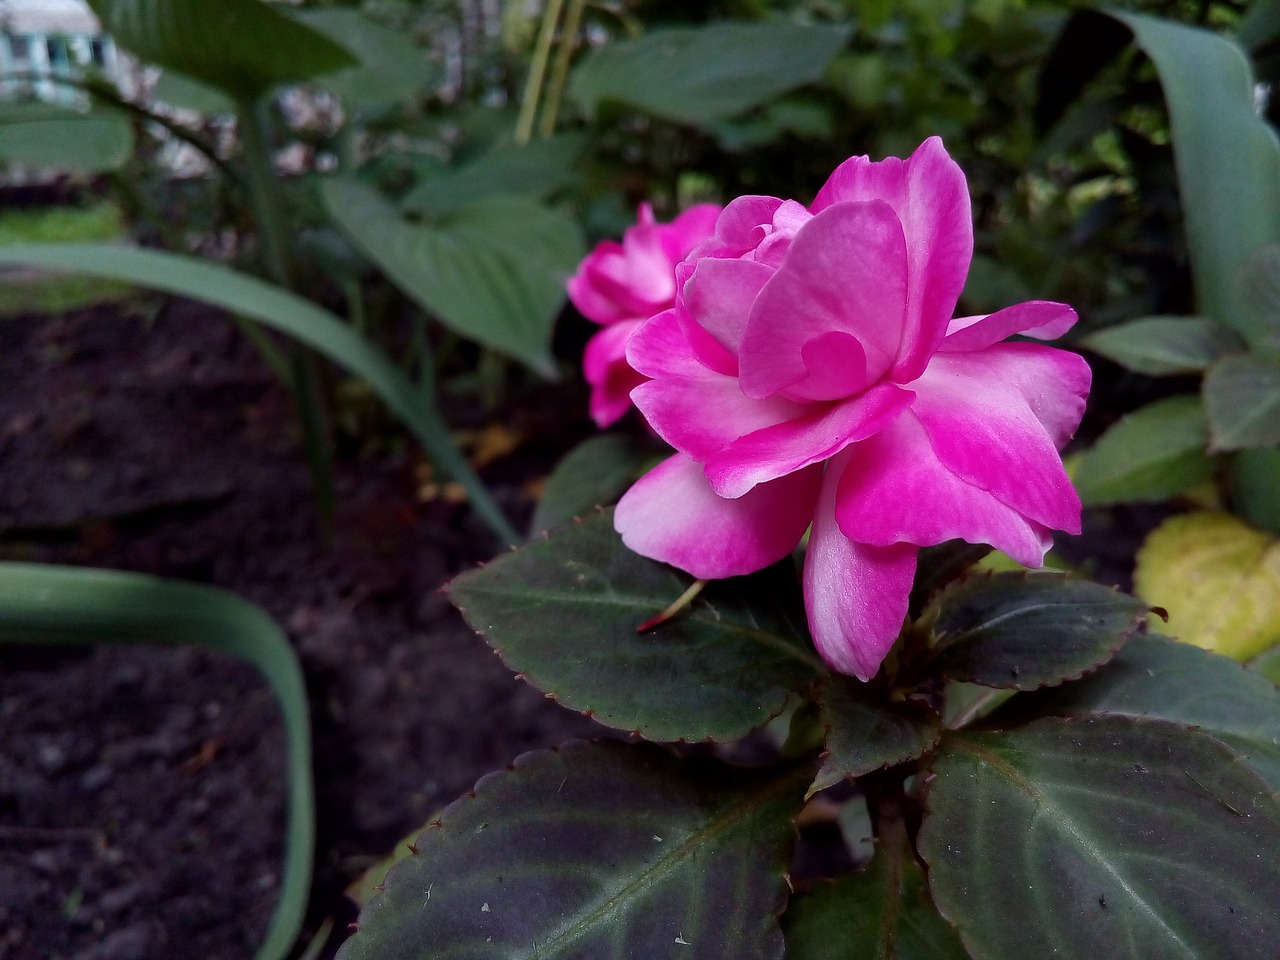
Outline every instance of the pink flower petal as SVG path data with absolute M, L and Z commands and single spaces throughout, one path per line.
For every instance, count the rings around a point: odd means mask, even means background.
M 736 357 L 739 352 L 742 338 L 752 306 L 762 287 L 774 275 L 775 270 L 763 264 L 747 260 L 704 258 L 697 261 L 682 289 L 682 303 L 699 325 Z
M 1067 305 L 1050 301 L 1030 301 L 1005 308 L 986 316 L 953 319 L 940 349 L 949 352 L 966 352 L 984 349 L 1017 333 L 1042 339 L 1055 339 L 1068 331 L 1077 321 L 1076 312 Z
M 650 471 L 625 494 L 616 508 L 615 527 L 629 548 L 644 556 L 671 564 L 699 578 L 710 579 L 749 574 L 783 558 L 796 546 L 810 522 L 821 479 L 821 469 L 816 467 L 761 486 L 736 501 L 720 498 L 712 491 L 698 462 L 683 454 L 676 454 Z
M 731 201 L 721 212 L 716 224 L 714 235 L 693 251 L 694 257 L 714 257 L 737 258 L 754 250 L 764 234 L 761 226 L 772 224 L 774 212 L 785 202 L 778 198 L 763 196 L 744 196 Z
M 763 398 L 785 390 L 793 399 L 830 400 L 848 396 L 875 383 L 892 365 L 899 348 L 907 290 L 907 252 L 900 222 L 888 204 L 878 201 L 866 203 L 839 203 L 811 219 L 796 234 L 785 262 L 757 297 L 743 337 L 739 359 L 742 390 L 750 397 Z M 847 334 L 857 341 L 866 357 L 862 366 L 842 373 L 824 362 L 822 353 L 804 354 L 808 342 L 835 333 Z M 832 363 L 849 358 L 846 349 L 830 359 Z
M 906 162 L 893 157 L 873 164 L 866 156 L 849 158 L 830 177 L 809 208 L 816 214 L 840 202 L 881 200 L 889 204 L 901 220 L 909 254 L 910 287 L 901 345 L 893 371 L 893 379 L 905 384 L 919 376 L 944 337 L 966 278 L 973 250 L 972 214 L 965 175 L 946 152 L 939 138 L 927 139 Z
M 873 677 L 901 631 L 908 609 L 908 602 L 915 571 L 918 548 L 906 542 L 884 547 L 855 543 L 842 533 L 834 517 L 834 505 L 841 474 L 849 456 L 847 452 L 829 464 L 817 505 L 803 570 L 805 603 L 810 629 L 818 652 L 833 669 L 866 681 Z
M 988 493 L 952 473 L 935 455 L 922 423 L 910 411 L 878 434 L 850 449 L 848 465 L 838 488 L 835 511 L 840 530 L 854 541 L 886 548 L 902 541 L 925 547 L 958 538 L 974 543 L 990 543 L 1027 566 L 1039 566 L 1052 541 L 1044 527 L 1026 518 Z
M 740 497 L 757 484 L 767 482 L 832 457 L 850 444 L 876 434 L 909 406 L 914 394 L 886 382 L 853 399 L 832 405 L 812 405 L 801 407 L 798 414 L 735 439 L 722 450 L 706 458 L 706 474 L 716 492 L 725 497 Z
M 675 264 L 686 258 L 696 247 L 714 234 L 716 223 L 721 211 L 717 204 L 699 204 L 685 210 L 663 228 L 662 237 L 664 249 L 670 263 Z
M 935 356 L 924 376 L 911 385 L 919 394 L 911 409 L 923 425 L 936 458 L 955 476 L 989 493 L 1027 518 L 1049 528 L 1078 534 L 1080 527 L 1080 502 L 1058 456 L 1058 448 L 1071 436 L 1083 412 L 1091 375 L 1087 364 L 1076 354 L 1036 344 L 1007 343 L 968 353 L 941 353 Z
M 739 437 L 802 415 L 805 408 L 781 397 L 753 400 L 742 395 L 737 377 L 704 365 L 690 344 L 689 333 L 711 339 L 678 307 L 649 319 L 631 338 L 628 347 L 628 360 L 639 372 L 658 379 L 635 388 L 630 397 L 653 428 L 668 443 L 703 462 Z
M 605 327 L 595 334 L 588 343 L 584 352 L 584 376 L 592 388 L 589 407 L 590 413 L 597 426 L 604 428 L 615 422 L 631 409 L 630 391 L 648 379 L 632 368 L 626 358 L 627 342 L 644 321 L 630 320 L 615 323 Z

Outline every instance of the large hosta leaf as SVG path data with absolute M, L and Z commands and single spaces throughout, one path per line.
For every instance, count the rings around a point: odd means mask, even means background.
M 93 173 L 117 169 L 125 164 L 133 153 L 134 137 L 132 124 L 123 113 L 105 108 L 85 113 L 44 103 L 0 103 L 0 161 L 37 168 L 46 168 L 83 173 Z
M 918 758 L 935 745 L 941 733 L 941 721 L 937 714 L 920 704 L 910 702 L 886 703 L 867 694 L 866 685 L 846 677 L 831 677 L 822 687 L 818 700 L 822 724 L 826 729 L 826 755 L 812 790 L 821 790 L 840 781 Z
M 1168 610 L 1168 630 L 1182 640 L 1244 661 L 1280 640 L 1280 539 L 1252 528 L 1229 514 L 1202 511 L 1169 518 L 1150 534 L 1136 556 L 1135 587 L 1144 598 Z
M 1200 372 L 1225 353 L 1243 349 L 1243 342 L 1231 329 L 1207 318 L 1197 317 L 1153 316 L 1130 321 L 1103 329 L 1084 338 L 1082 345 L 1133 371 L 1154 376 L 1159 376 Z
M 1241 354 L 1222 358 L 1210 367 L 1203 382 L 1203 394 L 1212 450 L 1217 451 L 1272 447 L 1280 443 L 1280 361 L 1269 357 Z
M 708 760 L 681 761 L 652 746 L 580 743 L 524 756 L 510 770 L 485 777 L 470 797 L 457 801 L 417 840 L 416 855 L 395 865 L 387 877 L 385 892 L 371 900 L 358 920 L 359 931 L 340 951 L 340 960 L 421 960 L 427 958 L 578 960 L 666 957 L 694 960 L 781 960 L 784 946 L 776 918 L 785 901 L 784 872 L 793 835 L 792 820 L 812 771 L 806 767 L 777 771 L 749 771 Z
M 1084 455 L 1074 477 L 1078 492 L 1086 505 L 1102 505 L 1120 502 L 1164 500 L 1213 475 L 1214 463 L 1207 455 L 1208 433 L 1204 413 L 1198 397 L 1178 396 L 1157 401 L 1127 415 L 1110 427 Z
M 1080 681 L 1037 695 L 1024 705 L 1037 712 L 1073 716 L 1084 714 L 1116 714 L 1167 720 L 1201 729 L 1245 756 L 1248 763 L 1275 789 L 1280 791 L 1280 690 L 1264 676 L 1246 670 L 1234 661 L 1164 637 L 1154 635 L 1134 637 L 1106 668 Z
M 783 920 L 787 946 L 787 960 L 872 960 L 969 960 L 954 928 L 939 915 L 928 894 L 924 874 L 912 858 L 895 862 L 889 854 L 878 854 L 865 869 L 814 889 L 793 899 Z
M 671 567 L 644 558 L 626 548 L 613 529 L 611 509 L 555 531 L 449 583 L 447 592 L 472 626 L 528 681 L 571 707 L 590 712 L 600 722 L 656 740 L 731 740 L 742 736 L 780 712 L 791 689 L 826 671 L 803 632 L 796 577 L 772 572 L 713 583 L 684 611 L 649 632 L 637 633 L 637 627 L 666 608 L 689 587 L 690 578 Z
M 145 62 L 172 69 L 209 84 L 240 100 L 252 100 L 276 85 L 300 81 L 356 64 L 356 59 L 342 46 L 260 0 L 95 0 L 89 0 L 105 29 L 117 42 Z
M 570 85 L 571 94 L 589 114 L 596 114 L 603 103 L 614 102 L 669 120 L 697 124 L 723 119 L 768 102 L 790 90 L 817 81 L 850 36 L 849 27 L 826 25 L 805 26 L 779 21 L 764 23 L 721 22 L 704 26 L 657 29 L 638 39 L 610 44 L 590 52 L 575 70 Z
M 1280 941 L 1280 873 L 1274 852 L 1280 849 L 1280 805 L 1260 779 L 1220 742 L 1202 733 L 1162 721 L 1098 716 L 1078 721 L 1047 719 L 1007 732 L 953 734 L 945 738 L 936 759 L 918 846 L 929 867 L 930 884 L 939 910 L 956 924 L 969 951 L 977 960 L 1024 960 L 1031 957 L 1095 960 L 1100 957 L 1220 958 L 1271 960 Z
M 1141 622 L 1148 606 L 1141 601 L 1097 584 L 1054 574 L 1001 573 L 969 579 L 942 595 L 934 629 L 938 639 L 932 666 L 950 679 L 1001 688 L 1032 689 L 1079 676 L 1109 659 Z
M 348 178 L 326 180 L 321 191 L 329 214 L 350 239 L 406 293 L 459 334 L 519 359 L 547 377 L 556 373 L 549 349 L 553 324 L 565 297 L 564 284 L 584 252 L 584 242 L 575 222 L 530 200 L 501 196 L 486 198 L 452 211 L 432 224 L 411 222 L 373 190 Z
M 352 9 L 329 8 L 298 11 L 297 19 L 358 56 L 359 64 L 318 78 L 318 84 L 336 93 L 351 107 L 378 108 L 424 91 L 435 77 L 435 70 L 428 65 L 425 50 L 408 35 L 376 22 Z

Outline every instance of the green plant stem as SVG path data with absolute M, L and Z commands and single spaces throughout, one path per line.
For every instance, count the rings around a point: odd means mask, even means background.
M 513 140 L 518 144 L 525 144 L 531 139 L 536 115 L 551 49 L 564 0 L 548 0 L 543 16 L 535 46 Z
M 237 119 L 247 170 L 247 183 L 269 273 L 276 282 L 287 289 L 297 293 L 296 272 L 289 237 L 289 226 L 270 147 L 265 134 L 263 117 L 254 103 L 243 101 L 238 104 Z M 323 522 L 327 527 L 333 516 L 335 502 L 331 454 L 320 386 L 319 372 L 314 357 L 304 348 L 295 346 L 290 357 L 291 380 L 298 405 L 304 453 L 309 468 L 318 509 Z
M 569 0 L 569 4 L 559 46 L 557 50 L 550 83 L 546 94 L 539 126 L 539 135 L 544 138 L 550 137 L 554 132 L 567 80 L 568 71 L 577 42 L 586 0 Z

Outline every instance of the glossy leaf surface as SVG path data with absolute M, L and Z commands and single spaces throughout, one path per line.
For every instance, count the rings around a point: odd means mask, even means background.
M 1159 635 L 1135 636 L 1106 668 L 1080 681 L 1034 696 L 1029 705 L 1036 711 L 1061 715 L 1112 714 L 1161 719 L 1199 728 L 1245 756 L 1248 763 L 1275 789 L 1280 791 L 1280 690 L 1264 676 L 1246 670 L 1230 659 Z
M 847 41 L 851 31 L 846 26 L 820 25 L 807 26 L 778 21 L 766 23 L 722 22 L 705 26 L 656 29 L 638 39 L 609 44 L 590 52 L 573 72 L 569 92 L 589 115 L 597 115 L 603 103 L 614 102 L 670 121 L 697 124 L 728 118 L 821 78 L 827 66 Z
M 112 0 L 90 0 L 106 32 L 143 62 L 170 68 L 218 88 L 238 100 L 253 100 L 280 84 L 297 82 L 356 64 L 356 59 L 341 45 L 261 0 Z
M 1223 451 L 1270 447 L 1280 444 L 1280 360 L 1268 357 L 1243 354 L 1223 358 L 1208 369 L 1202 388 L 1212 450 Z
M 1147 611 L 1146 603 L 1101 585 L 1054 574 L 1000 573 L 968 579 L 942 595 L 934 628 L 937 638 L 932 666 L 949 679 L 1000 688 L 1033 689 L 1077 677 L 1109 659 L 1139 625 Z
M 1088 960 L 1114 956 L 1259 960 L 1272 957 L 1280 936 L 1280 875 L 1273 854 L 1280 846 L 1280 805 L 1261 780 L 1226 747 L 1209 736 L 1167 722 L 1116 717 L 1097 717 L 1076 721 L 1048 719 L 1003 733 L 948 734 L 935 762 L 918 846 L 929 867 L 930 886 L 940 911 L 957 925 L 966 947 L 977 960 L 1024 960 L 1030 956 Z
M 1130 321 L 1106 328 L 1084 338 L 1080 344 L 1133 371 L 1153 376 L 1195 373 L 1202 371 L 1222 355 L 1244 349 L 1243 342 L 1231 329 L 1206 318 L 1195 317 L 1152 316 Z
M 877 855 L 865 869 L 818 886 L 792 899 L 783 922 L 789 960 L 969 960 L 954 928 L 939 915 L 930 898 L 923 873 L 912 858 L 895 864 L 888 855 Z
M 1241 660 L 1250 658 L 1280 639 L 1280 539 L 1254 529 L 1229 514 L 1204 511 L 1170 517 L 1150 534 L 1136 556 L 1135 587 L 1143 597 L 1169 611 L 1168 631 L 1185 641 Z
M 1127 415 L 1111 426 L 1083 456 L 1074 478 L 1081 500 L 1088 506 L 1137 501 L 1148 502 L 1166 499 L 1211 476 L 1215 465 L 1207 455 L 1208 433 L 1203 410 L 1198 397 L 1178 396 L 1157 401 Z
M 492 197 L 455 210 L 435 223 L 413 223 L 373 190 L 350 179 L 332 179 L 325 182 L 321 190 L 329 214 L 356 246 L 406 293 L 456 333 L 514 357 L 545 376 L 554 376 L 555 366 L 549 350 L 552 327 L 565 298 L 565 283 L 584 251 L 584 242 L 575 222 L 527 199 Z
M 935 745 L 941 733 L 941 722 L 937 714 L 920 704 L 909 702 L 887 704 L 867 695 L 865 684 L 848 678 L 832 676 L 821 688 L 818 699 L 821 721 L 827 732 L 825 758 L 811 791 L 824 789 L 841 781 L 918 758 Z
M 803 630 L 804 621 L 794 572 L 770 570 L 754 576 L 711 583 L 687 608 L 657 628 L 638 634 L 636 628 L 680 597 L 692 580 L 670 566 L 643 558 L 626 548 L 612 526 L 612 509 L 559 529 L 452 581 L 445 589 L 468 621 L 514 670 L 567 706 L 591 713 L 597 721 L 656 740 L 736 740 L 782 710 L 789 690 L 826 671 Z
M 776 918 L 785 901 L 784 872 L 793 835 L 792 822 L 812 770 L 749 771 L 708 760 L 681 761 L 652 746 L 580 742 L 519 758 L 513 767 L 482 779 L 473 795 L 451 805 L 417 841 L 417 854 L 391 868 L 384 892 L 369 902 L 359 919 L 359 931 L 340 950 L 340 960 L 419 960 L 424 957 L 607 960 L 626 957 L 668 957 L 695 960 L 781 960 L 784 946 Z

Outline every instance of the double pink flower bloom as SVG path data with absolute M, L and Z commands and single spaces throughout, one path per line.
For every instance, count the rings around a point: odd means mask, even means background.
M 720 214 L 715 233 L 675 269 L 675 305 L 640 324 L 626 347 L 630 365 L 648 379 L 630 394 L 655 431 L 679 451 L 636 483 L 618 504 L 615 525 L 630 549 L 707 579 L 749 574 L 788 555 L 810 529 L 803 579 L 807 616 L 817 648 L 833 669 L 869 680 L 903 627 L 919 548 L 957 538 L 994 545 L 1025 565 L 1040 566 L 1054 530 L 1080 531 L 1080 503 L 1057 453 L 1079 425 L 1091 377 L 1086 363 L 1074 353 L 1026 342 L 1002 343 L 1011 334 L 1053 338 L 1071 328 L 1077 315 L 1063 304 L 1034 300 L 979 317 L 952 318 L 970 263 L 974 239 L 966 178 L 935 137 L 906 160 L 850 158 L 833 173 L 810 207 L 770 197 L 739 197 Z

